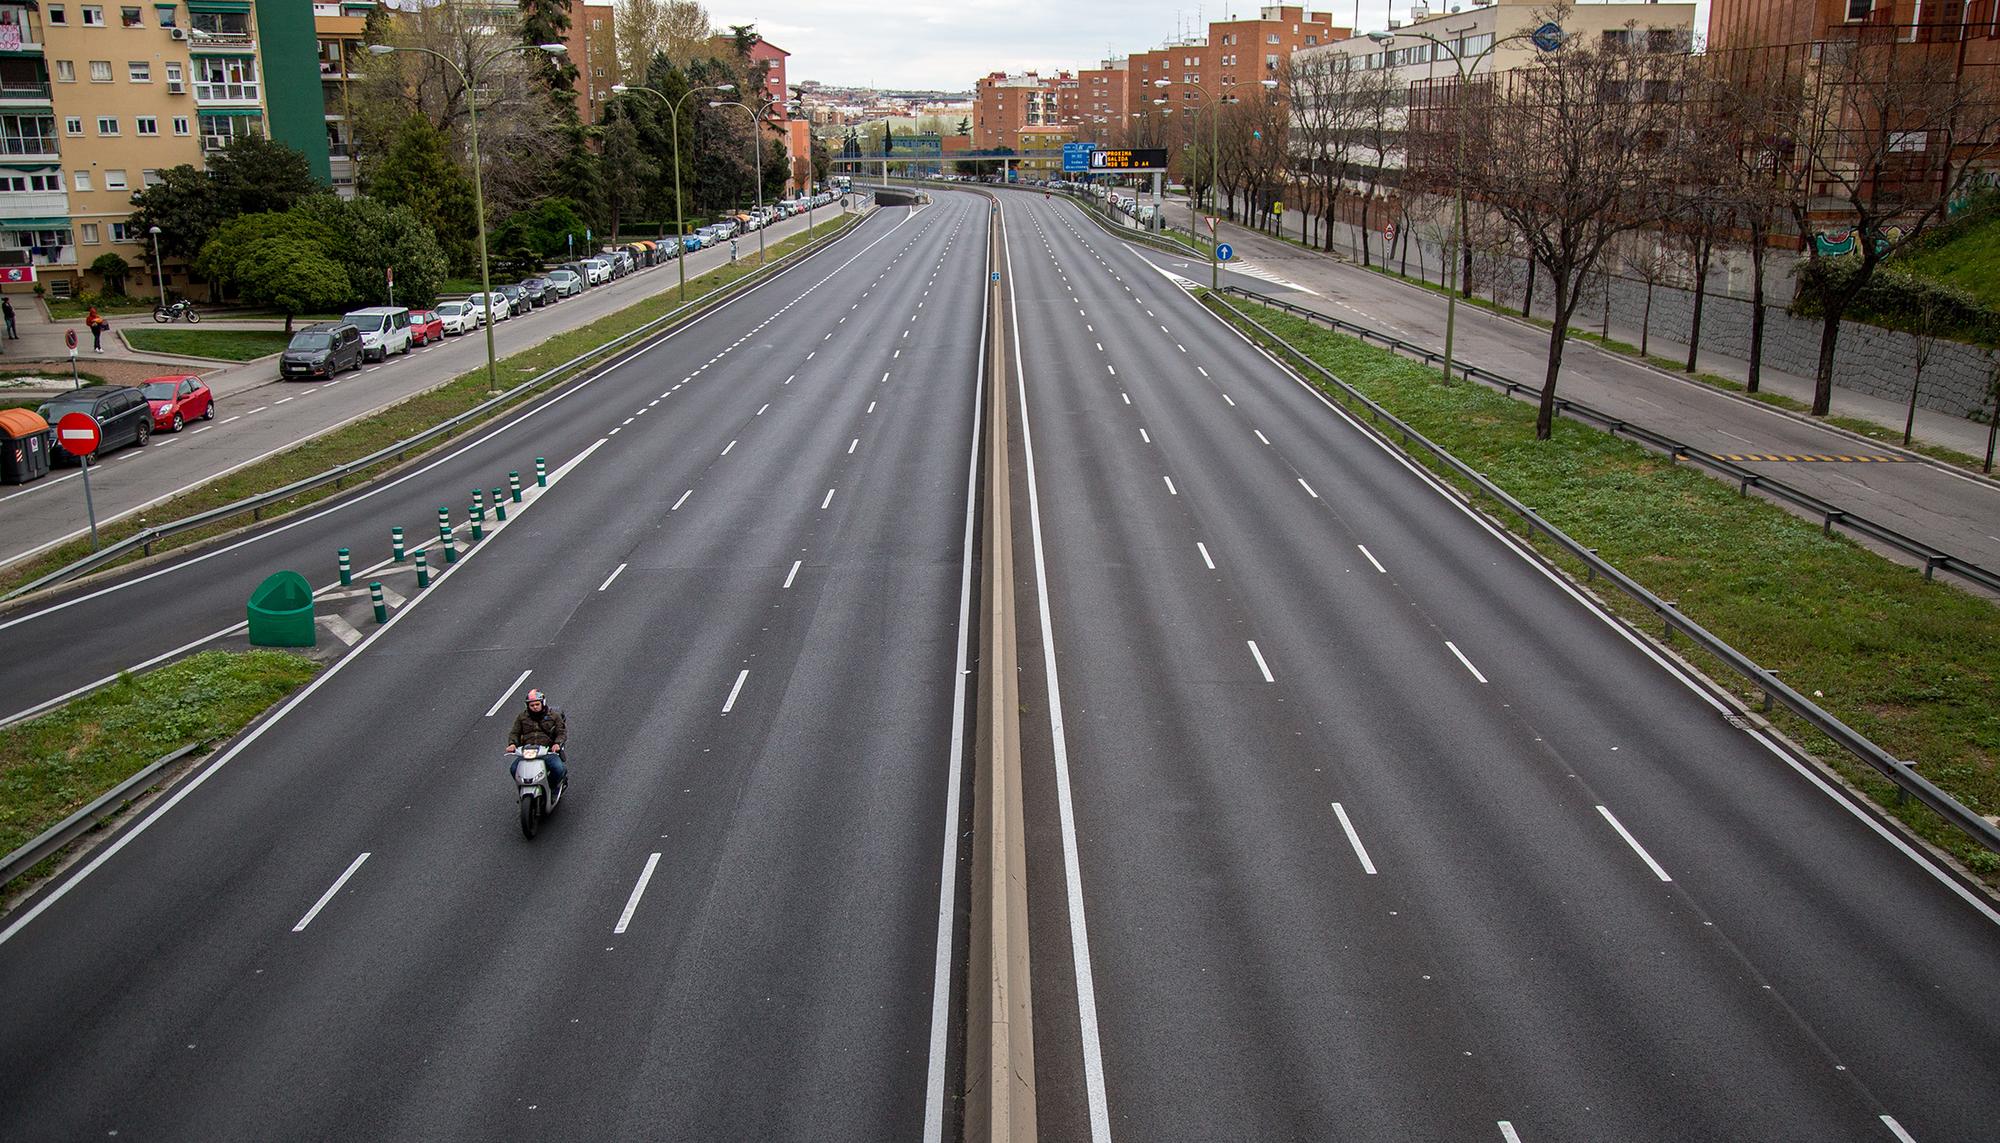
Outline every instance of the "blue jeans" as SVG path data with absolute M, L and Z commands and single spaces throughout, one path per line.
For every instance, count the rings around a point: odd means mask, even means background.
M 563 754 L 559 751 L 553 751 L 543 756 L 553 778 L 555 787 L 565 786 L 567 779 L 567 768 Z M 518 780 L 517 767 L 519 756 L 515 753 L 506 754 L 510 776 Z

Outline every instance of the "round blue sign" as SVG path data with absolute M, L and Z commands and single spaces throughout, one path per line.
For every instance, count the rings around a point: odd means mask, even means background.
M 1233 255 L 1232 247 L 1226 243 L 1217 245 L 1215 252 L 1219 261 L 1229 261 Z

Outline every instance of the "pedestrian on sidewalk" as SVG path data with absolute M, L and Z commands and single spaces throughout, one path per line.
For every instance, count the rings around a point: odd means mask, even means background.
M 108 324 L 93 305 L 88 310 L 86 317 L 86 324 L 93 336 L 93 351 L 103 353 L 101 341 L 104 328 Z
M 4 319 L 4 336 L 8 339 L 18 339 L 19 335 L 17 330 L 15 313 L 10 300 L 0 296 L 0 319 Z

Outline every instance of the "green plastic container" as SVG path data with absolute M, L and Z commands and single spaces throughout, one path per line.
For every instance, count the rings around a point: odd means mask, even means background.
M 269 576 L 250 595 L 247 606 L 248 635 L 251 645 L 267 647 L 311 647 L 316 645 L 316 630 L 312 592 L 308 581 L 296 571 L 280 571 Z

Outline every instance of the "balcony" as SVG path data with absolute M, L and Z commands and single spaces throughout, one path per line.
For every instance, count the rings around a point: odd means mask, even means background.
M 34 219 L 65 218 L 70 214 L 67 193 L 62 191 L 27 191 L 23 192 L 0 192 L 0 229 L 5 229 L 13 220 Z
M 12 158 L 43 159 L 55 161 L 61 158 L 57 136 L 10 136 L 0 137 L 0 156 Z
M 195 98 L 198 105 L 238 105 L 253 106 L 258 103 L 260 85 L 256 82 L 196 82 L 195 87 Z
M 0 54 L 11 53 L 41 53 L 41 27 L 39 14 L 34 10 L 20 5 L 0 4 Z
M 0 76 L 0 107 L 18 107 L 28 105 L 46 106 L 52 102 L 50 83 L 10 79 Z

